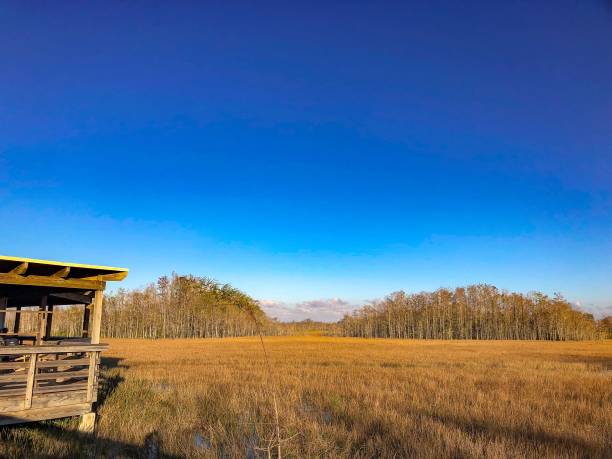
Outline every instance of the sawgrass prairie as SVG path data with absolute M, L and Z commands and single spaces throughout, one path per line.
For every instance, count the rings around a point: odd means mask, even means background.
M 75 429 L 78 419 L 54 421 L 1 430 L 0 455 L 15 457 L 84 457 L 273 457 L 277 456 L 273 392 L 277 397 L 282 456 L 296 458 L 378 457 L 471 458 L 612 457 L 612 345 L 610 341 L 573 342 L 398 340 L 342 338 L 314 336 L 264 337 L 270 364 L 266 366 L 259 338 L 164 340 L 107 340 L 111 347 L 104 355 L 104 366 L 95 438 L 77 433 Z

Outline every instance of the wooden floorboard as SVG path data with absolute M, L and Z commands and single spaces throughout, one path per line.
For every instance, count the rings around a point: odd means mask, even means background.
M 31 409 L 0 414 L 0 426 L 51 419 L 75 416 L 91 412 L 91 403 L 78 403 L 80 404 L 67 405 L 43 408 L 33 408 Z

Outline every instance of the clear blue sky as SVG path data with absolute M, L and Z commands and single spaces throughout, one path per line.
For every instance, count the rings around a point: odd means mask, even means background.
M 173 271 L 210 276 L 231 283 L 259 299 L 288 304 L 338 297 L 334 304 L 356 303 L 400 289 L 416 291 L 483 282 L 518 291 L 559 292 L 597 312 L 612 305 L 612 5 L 606 1 L 504 2 L 302 2 L 239 4 L 172 2 L 154 6 L 152 2 L 44 3 L 2 2 L 0 12 L 0 254 L 125 266 L 132 270 L 124 286 L 136 287 Z

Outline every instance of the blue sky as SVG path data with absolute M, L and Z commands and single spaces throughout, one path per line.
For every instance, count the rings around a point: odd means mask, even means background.
M 0 18 L 0 254 L 127 266 L 132 270 L 124 286 L 137 287 L 173 271 L 205 275 L 231 283 L 290 317 L 323 317 L 396 290 L 419 291 L 485 281 L 510 290 L 557 292 L 601 315 L 612 306 L 612 9 L 606 2 L 550 2 L 278 3 L 224 5 L 200 2 L 153 5 L 121 2 L 94 5 L 2 3 Z

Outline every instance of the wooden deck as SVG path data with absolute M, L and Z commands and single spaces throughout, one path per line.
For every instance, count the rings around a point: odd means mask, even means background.
M 0 425 L 4 425 L 39 420 L 79 415 L 91 412 L 92 404 L 97 400 L 97 393 L 100 353 L 108 347 L 103 344 L 76 344 L 62 345 L 56 344 L 37 346 L 0 346 Z

